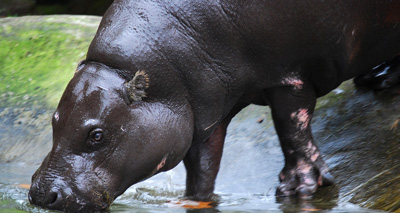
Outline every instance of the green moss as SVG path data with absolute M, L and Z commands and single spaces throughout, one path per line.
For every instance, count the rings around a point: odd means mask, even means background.
M 16 106 L 23 106 L 40 105 L 47 108 L 55 108 L 62 93 L 68 82 L 72 77 L 77 64 L 80 60 L 84 59 L 87 49 L 97 27 L 75 24 L 71 20 L 72 24 L 68 23 L 68 20 L 62 20 L 65 16 L 53 16 L 45 18 L 33 17 L 22 22 L 20 18 L 14 18 L 0 19 L 0 108 L 11 105 Z

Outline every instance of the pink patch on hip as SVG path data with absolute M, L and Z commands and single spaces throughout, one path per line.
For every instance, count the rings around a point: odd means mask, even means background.
M 296 89 L 302 89 L 303 87 L 304 82 L 301 80 L 297 78 L 293 77 L 288 77 L 284 79 L 283 78 L 282 83 L 286 85 L 290 85 L 294 87 Z

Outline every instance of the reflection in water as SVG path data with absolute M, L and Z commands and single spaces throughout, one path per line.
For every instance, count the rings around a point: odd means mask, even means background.
M 287 197 L 277 198 L 277 203 L 281 203 L 280 209 L 284 212 L 292 212 L 298 210 L 300 210 L 308 212 L 333 209 L 338 206 L 339 193 L 339 189 L 335 186 L 326 187 L 319 189 L 312 199 L 300 199 L 292 197 Z

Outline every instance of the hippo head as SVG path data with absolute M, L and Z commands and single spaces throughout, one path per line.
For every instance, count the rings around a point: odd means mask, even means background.
M 144 71 L 139 71 L 130 79 L 126 79 L 110 68 L 94 62 L 80 64 L 75 75 L 68 85 L 61 99 L 52 121 L 53 131 L 53 148 L 33 176 L 31 188 L 29 192 L 29 199 L 32 204 L 51 209 L 71 212 L 84 211 L 98 211 L 108 208 L 114 199 L 125 191 L 128 187 L 157 173 L 173 168 L 182 160 L 190 145 L 193 135 L 193 117 L 188 104 L 184 101 L 177 103 L 179 107 L 173 107 L 171 103 L 163 102 L 153 93 L 161 88 L 153 88 L 151 76 Z M 161 89 L 168 91 L 168 87 Z

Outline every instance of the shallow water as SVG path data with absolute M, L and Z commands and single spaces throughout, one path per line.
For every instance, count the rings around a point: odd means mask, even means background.
M 274 180 L 266 179 L 261 173 L 257 178 L 249 175 L 249 178 L 235 177 L 236 172 L 221 173 L 218 179 L 216 192 L 218 197 L 219 203 L 217 207 L 209 209 L 197 210 L 186 209 L 176 203 L 180 201 L 184 192 L 184 168 L 182 164 L 175 169 L 159 175 L 138 184 L 130 188 L 121 196 L 116 200 L 110 209 L 110 212 L 190 212 L 194 211 L 207 212 L 259 212 L 263 211 L 288 212 L 297 211 L 308 212 L 320 210 L 329 210 L 329 212 L 377 212 L 379 211 L 368 210 L 346 202 L 341 202 L 335 197 L 330 197 L 326 198 L 326 194 L 331 193 L 327 189 L 316 197 L 310 200 L 304 200 L 300 201 L 295 199 L 277 200 L 274 195 L 275 188 L 263 188 L 263 186 L 273 185 L 277 185 L 277 178 Z M 51 212 L 30 205 L 27 199 L 28 189 L 21 188 L 20 184 L 29 183 L 30 175 L 34 172 L 35 166 L 24 163 L 4 163 L 0 165 L 2 173 L 0 176 L 0 212 Z M 261 182 L 259 189 L 254 191 L 254 186 Z M 246 184 L 242 185 L 243 181 L 250 184 Z M 225 180 L 226 176 L 232 176 Z M 234 188 L 240 184 L 240 188 Z M 233 183 L 230 187 L 228 183 Z
M 329 212 L 380 212 L 376 210 L 369 210 L 351 203 L 346 195 L 352 187 L 346 188 L 347 185 L 328 187 L 321 189 L 311 200 L 299 200 L 291 198 L 283 199 L 276 199 L 274 195 L 279 182 L 277 176 L 283 165 L 283 158 L 277 137 L 272 125 L 267 107 L 250 106 L 236 116 L 229 127 L 220 171 L 216 182 L 217 206 L 209 209 L 188 209 L 181 206 L 185 185 L 185 170 L 182 164 L 178 165 L 175 169 L 161 174 L 133 186 L 117 199 L 111 207 L 109 212 L 266 212 L 312 212 L 316 211 Z M 1 129 L 10 128 L 2 133 L 0 162 L 0 212 L 49 212 L 30 205 L 27 199 L 28 190 L 23 184 L 29 184 L 31 176 L 44 157 L 50 149 L 51 133 L 47 116 L 51 112 L 40 112 L 32 115 L 37 118 L 42 116 L 42 121 L 38 121 L 33 125 L 29 120 L 21 118 L 21 114 L 9 113 L 0 117 Z M 14 131 L 25 135 L 25 140 L 9 135 Z M 334 156 L 328 156 L 328 164 L 333 164 Z M 264 122 L 257 122 L 263 118 Z M 5 140 L 5 136 L 9 137 L 9 140 Z M 5 110 L 0 108 L 0 113 Z M 315 128 L 320 132 L 320 128 Z

